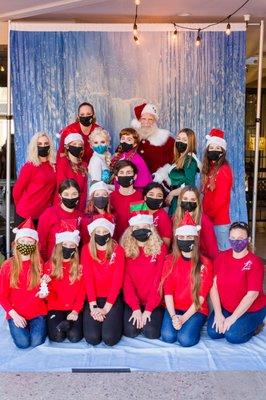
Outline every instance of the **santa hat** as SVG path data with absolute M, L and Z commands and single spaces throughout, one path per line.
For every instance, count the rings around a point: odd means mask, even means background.
M 136 129 L 138 129 L 142 126 L 141 125 L 139 121 L 142 115 L 147 113 L 152 114 L 155 118 L 157 121 L 159 117 L 157 108 L 156 107 L 156 106 L 150 103 L 144 103 L 140 105 L 139 105 L 134 108 L 134 111 L 136 118 L 131 121 L 131 126 Z
M 84 142 L 84 141 L 82 137 L 79 133 L 70 133 L 65 137 L 64 141 L 64 145 L 68 145 L 70 143 L 74 141 L 82 141 L 83 144 Z
M 13 229 L 13 233 L 15 233 L 15 241 L 16 241 L 20 238 L 29 237 L 37 241 L 39 241 L 38 233 L 37 232 L 35 228 L 31 218 L 26 219 L 28 220 L 22 222 L 19 226 Z
M 108 217 L 105 213 L 105 217 L 101 217 L 101 215 L 100 214 L 95 216 L 93 222 L 88 225 L 87 228 L 90 235 L 92 234 L 94 230 L 98 227 L 102 227 L 107 229 L 111 235 L 112 236 L 113 236 L 115 228 L 115 224 L 113 222 L 112 216 Z
M 73 231 L 65 231 L 58 233 L 55 234 L 56 244 L 57 244 L 65 242 L 74 242 L 78 247 L 80 240 L 79 231 L 77 230 Z
M 221 146 L 226 152 L 227 144 L 224 138 L 224 132 L 221 130 L 215 128 L 210 131 L 209 135 L 206 135 L 207 143 L 206 142 L 206 147 L 207 147 L 211 144 L 215 144 Z
M 152 225 L 153 223 L 153 216 L 149 214 L 141 213 L 137 213 L 137 214 L 129 219 L 129 225 L 131 226 L 135 226 L 141 224 L 145 224 Z
M 110 186 L 111 185 L 108 185 L 104 182 L 103 181 L 99 181 L 92 184 L 89 189 L 89 196 L 92 197 L 93 193 L 98 190 L 104 190 L 109 194 L 111 193 Z
M 191 216 L 188 211 L 186 211 L 176 230 L 175 231 L 175 236 L 179 235 L 184 236 L 198 236 L 198 231 L 202 228 L 198 225 L 197 225 Z

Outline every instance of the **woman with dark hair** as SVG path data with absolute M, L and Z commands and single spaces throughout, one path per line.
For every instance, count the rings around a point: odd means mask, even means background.
M 88 164 L 90 159 L 92 155 L 92 151 L 89 142 L 88 138 L 91 133 L 95 128 L 100 126 L 96 122 L 96 117 L 93 105 L 87 102 L 84 102 L 79 105 L 77 118 L 75 122 L 63 128 L 60 132 L 60 140 L 59 147 L 57 155 L 57 159 L 65 155 L 65 147 L 64 149 L 65 143 L 65 138 L 68 134 L 73 133 L 78 133 L 82 136 L 84 143 L 84 152 L 82 156 L 82 160 Z
M 58 191 L 60 199 L 60 204 L 46 209 L 39 219 L 38 231 L 40 242 L 40 249 L 42 258 L 45 262 L 50 259 L 55 243 L 55 234 L 63 229 L 68 230 L 79 230 L 81 218 L 83 214 L 78 210 L 78 206 L 80 195 L 80 188 L 76 181 L 72 179 L 67 179 L 61 183 Z
M 230 224 L 230 203 L 231 191 L 233 183 L 233 175 L 232 170 L 226 158 L 226 149 L 227 145 L 224 136 L 224 132 L 218 129 L 212 129 L 209 136 L 207 134 L 207 144 L 203 160 L 202 175 L 202 184 L 203 198 L 202 203 L 203 211 L 210 219 L 213 223 L 217 239 L 219 250 L 223 251 L 230 248 L 229 237 L 228 232 Z
M 266 297 L 263 292 L 264 265 L 261 259 L 252 252 L 250 248 L 249 227 L 245 222 L 234 222 L 229 229 L 229 240 L 231 249 L 223 252 L 218 256 L 214 263 L 214 269 L 215 273 L 214 282 L 211 292 L 211 298 L 214 309 L 208 320 L 208 334 L 213 339 L 225 338 L 228 342 L 236 344 L 244 343 L 251 339 L 254 334 L 258 333 L 263 326 L 263 321 L 266 315 Z

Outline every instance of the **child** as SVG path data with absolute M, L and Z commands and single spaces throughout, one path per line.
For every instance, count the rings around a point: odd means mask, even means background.
M 102 181 L 106 183 L 109 183 L 111 177 L 110 170 L 109 166 L 110 166 L 111 155 L 108 149 L 110 145 L 110 137 L 107 131 L 99 127 L 98 127 L 91 133 L 89 137 L 90 145 L 93 151 L 93 154 L 89 162 L 88 169 L 89 177 L 89 181 L 90 185 L 96 181 Z

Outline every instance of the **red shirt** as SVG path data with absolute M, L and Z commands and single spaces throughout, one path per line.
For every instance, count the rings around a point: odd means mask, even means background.
M 13 289 L 10 285 L 10 273 L 12 266 L 13 258 L 10 258 L 3 263 L 0 270 L 0 303 L 6 312 L 6 318 L 8 319 L 12 318 L 8 314 L 10 310 L 14 309 L 16 312 L 27 320 L 30 320 L 37 317 L 47 315 L 47 309 L 44 300 L 36 296 L 36 294 L 40 289 L 40 283 L 32 289 L 28 290 L 28 276 L 31 265 L 31 260 L 27 261 L 22 261 L 22 268 L 19 276 L 18 287 Z
M 266 306 L 266 297 L 263 293 L 263 284 L 264 266 L 260 258 L 251 252 L 248 253 L 245 257 L 238 259 L 233 258 L 232 248 L 221 253 L 214 262 L 214 268 L 217 279 L 217 286 L 222 307 L 228 311 L 233 313 L 241 301 L 248 291 L 258 291 L 259 295 L 248 310 L 248 312 L 257 311 Z
M 165 210 L 161 208 L 162 209 L 158 209 L 155 213 L 151 214 L 153 217 L 154 226 L 155 226 L 161 238 L 168 238 L 172 239 L 173 233 L 173 227 L 171 218 L 169 216 Z
M 84 304 L 85 298 L 85 291 L 84 282 L 82 277 L 76 280 L 71 284 L 70 279 L 70 273 L 71 265 L 70 261 L 63 261 L 63 275 L 62 280 L 51 276 L 52 280 L 48 283 L 49 293 L 47 299 L 48 305 L 48 310 L 53 310 L 72 311 L 74 310 L 79 313 L 82 309 Z M 49 275 L 50 275 L 52 271 L 52 264 L 49 260 L 44 267 L 44 272 Z
M 204 213 L 210 218 L 214 225 L 221 225 L 230 224 L 230 214 L 229 216 L 231 191 L 233 183 L 233 176 L 231 168 L 228 164 L 223 164 L 219 169 L 216 176 L 215 181 L 215 187 L 213 191 L 209 188 L 210 181 L 210 177 L 204 187 L 202 204 Z M 211 175 L 211 171 L 209 175 Z
M 90 254 L 88 245 L 83 246 L 81 254 L 81 261 L 83 268 L 84 279 L 86 288 L 87 296 L 89 302 L 96 301 L 97 298 L 101 297 L 105 298 L 108 303 L 114 304 L 122 288 L 124 275 L 124 265 L 125 267 L 124 251 L 120 245 L 116 244 L 110 260 L 106 260 L 106 252 L 97 250 L 97 256 L 101 262 L 94 260 Z
M 84 173 L 80 171 L 76 173 L 71 166 L 71 161 L 65 156 L 58 158 L 56 169 L 57 191 L 61 183 L 66 179 L 74 179 L 78 184 L 80 188 L 80 197 L 78 209 L 84 212 L 86 207 L 87 191 L 87 181 L 88 179 L 86 171 L 87 167 L 86 163 L 84 162 L 79 163 L 80 166 L 84 168 Z M 55 197 L 55 204 L 59 204 L 59 196 L 58 193 Z
M 167 253 L 167 246 L 163 244 L 159 255 L 147 256 L 144 252 L 143 248 L 139 248 L 140 252 L 139 256 L 134 259 L 132 258 L 126 258 L 126 269 L 124 285 L 124 297 L 125 301 L 133 311 L 139 309 L 141 305 L 145 306 L 145 310 L 151 312 L 161 304 L 161 297 L 159 291 L 159 286 L 162 274 L 164 260 Z
M 100 127 L 96 123 L 91 125 L 91 129 L 88 135 L 86 135 L 82 132 L 80 123 L 79 122 L 75 122 L 63 128 L 60 132 L 60 139 L 58 151 L 57 156 L 57 160 L 58 162 L 59 157 L 64 155 L 64 140 L 67 135 L 71 133 L 78 133 L 83 137 L 84 143 L 84 154 L 82 158 L 85 162 L 87 166 L 92 155 L 92 150 L 89 143 L 89 136 L 93 130 L 97 127 Z
M 31 162 L 26 162 L 21 169 L 19 176 L 13 188 L 13 196 L 17 214 L 25 219 L 30 217 L 33 219 L 38 219 L 44 210 L 52 205 L 55 191 L 56 189 L 56 178 L 55 169 L 48 161 L 42 163 L 38 166 L 34 166 Z
M 173 163 L 174 155 L 174 151 L 175 141 L 173 137 L 169 136 L 164 144 L 155 146 L 150 143 L 149 140 L 142 139 L 138 147 L 138 152 L 143 158 L 146 163 L 151 174 L 155 173 L 158 169 L 168 163 L 171 164 Z
M 210 219 L 206 214 L 202 213 L 201 222 L 201 228 L 199 232 L 200 250 L 200 255 L 201 253 L 204 257 L 205 256 L 211 260 L 213 260 L 218 256 L 219 252 L 218 246 L 213 224 Z
M 132 215 L 130 212 L 130 204 L 142 200 L 142 193 L 136 190 L 133 194 L 127 196 L 120 193 L 119 190 L 116 190 L 110 194 L 110 203 L 113 214 L 116 222 L 115 237 L 118 241 L 122 235 L 129 225 L 128 222 Z
M 165 275 L 170 268 L 174 268 L 164 283 L 164 294 L 173 296 L 175 310 L 187 311 L 193 302 L 192 292 L 191 271 L 191 260 L 187 260 L 180 256 L 173 266 L 173 255 L 171 254 L 166 258 L 164 266 L 164 273 Z M 203 297 L 204 301 L 199 311 L 208 316 L 208 305 L 206 299 L 213 283 L 213 267 L 211 262 L 205 258 L 206 259 L 202 259 L 201 274 L 201 281 L 199 295 Z
M 80 222 L 82 214 L 79 210 L 75 210 L 71 212 L 64 211 L 60 206 L 53 206 L 46 209 L 40 217 L 38 225 L 38 229 L 40 248 L 41 253 L 42 257 L 45 262 L 49 260 L 55 245 L 55 234 L 64 230 L 69 230 L 73 231 L 77 228 L 79 231 Z

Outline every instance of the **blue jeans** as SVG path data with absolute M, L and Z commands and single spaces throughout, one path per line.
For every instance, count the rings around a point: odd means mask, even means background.
M 216 332 L 215 327 L 212 327 L 214 319 L 214 313 L 213 311 L 208 319 L 207 326 L 207 331 L 209 336 L 213 339 L 218 339 L 225 338 L 229 342 L 235 344 L 240 344 L 249 341 L 254 334 L 259 325 L 262 324 L 264 319 L 266 315 L 266 307 L 258 311 L 254 312 L 247 312 L 243 314 L 240 318 L 238 318 L 234 324 L 232 324 L 228 331 L 223 334 Z M 229 316 L 233 314 L 229 312 L 222 308 L 222 312 L 225 318 L 229 317 Z
M 173 326 L 171 317 L 166 309 L 164 316 L 162 324 L 161 333 L 161 340 L 168 343 L 175 343 L 177 340 L 182 347 L 190 347 L 195 345 L 199 342 L 200 338 L 200 333 L 203 326 L 206 321 L 207 317 L 203 314 L 199 312 L 197 312 L 188 319 L 182 326 L 180 330 L 176 330 Z M 185 311 L 176 310 L 176 314 L 183 315 Z
M 229 240 L 229 230 L 230 224 L 226 225 L 214 225 L 214 228 L 216 236 L 218 247 L 220 251 L 223 251 L 231 248 Z
M 14 323 L 12 318 L 8 320 L 9 327 L 12 338 L 15 344 L 18 348 L 25 349 L 31 346 L 34 347 L 41 345 L 44 342 L 47 335 L 46 323 L 46 319 L 44 316 L 40 316 L 27 321 L 27 326 L 24 328 L 17 327 Z

